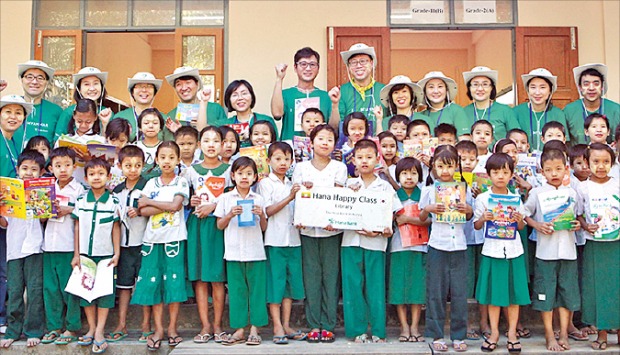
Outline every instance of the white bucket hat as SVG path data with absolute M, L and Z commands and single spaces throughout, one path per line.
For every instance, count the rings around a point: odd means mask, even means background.
M 52 68 L 45 63 L 41 61 L 35 60 L 30 60 L 24 63 L 18 64 L 18 77 L 21 78 L 26 71 L 30 69 L 37 69 L 41 70 L 46 73 L 48 77 L 48 81 L 52 79 L 56 70 Z
M 374 47 L 370 47 L 363 43 L 358 43 L 351 46 L 348 51 L 344 51 L 340 53 L 344 62 L 348 67 L 348 62 L 350 58 L 356 55 L 361 54 L 365 54 L 371 57 L 373 61 L 373 68 L 376 64 L 376 55 Z
M 105 86 L 107 80 L 108 72 L 101 72 L 98 68 L 92 67 L 84 67 L 77 72 L 79 73 L 73 74 L 73 85 L 77 90 L 77 85 L 80 80 L 86 77 L 94 76 L 100 79 L 102 86 Z
M 476 77 L 481 76 L 489 78 L 497 88 L 498 72 L 487 67 L 482 66 L 478 66 L 473 68 L 469 71 L 463 73 L 463 76 L 465 84 L 469 83 L 469 81 Z
M 527 74 L 521 75 L 522 81 L 527 94 L 527 83 L 532 79 L 537 77 L 546 78 L 551 82 L 552 86 L 551 91 L 551 96 L 557 89 L 557 76 L 555 76 L 548 70 L 544 68 L 538 68 L 534 69 Z
M 20 96 L 16 95 L 5 95 L 7 96 L 3 96 L 0 100 L 0 111 L 4 106 L 14 104 L 21 105 L 24 109 L 26 111 L 26 115 L 24 116 L 28 116 L 32 111 L 33 107 L 32 103 L 30 103 L 26 102 L 24 98 Z
M 173 87 L 175 86 L 175 80 L 181 77 L 187 76 L 194 77 L 197 81 L 199 87 L 198 90 L 202 89 L 202 81 L 199 72 L 199 70 L 188 66 L 182 66 L 184 67 L 179 67 L 174 70 L 173 74 L 167 75 L 165 78 L 168 83 Z
M 418 81 L 418 84 L 422 89 L 423 94 L 425 98 L 425 87 L 428 82 L 432 79 L 439 79 L 443 80 L 447 87 L 449 96 L 448 98 L 451 103 L 454 100 L 458 92 L 457 84 L 453 79 L 446 76 L 440 71 L 432 71 L 427 73 L 422 80 Z
M 389 107 L 389 103 L 390 99 L 389 94 L 390 90 L 396 85 L 403 84 L 410 87 L 413 93 L 414 97 L 412 97 L 412 101 L 414 98 L 416 102 L 419 103 L 423 100 L 423 96 L 422 89 L 418 84 L 412 82 L 410 78 L 404 75 L 397 75 L 391 79 L 388 85 L 381 89 L 380 93 L 380 97 L 381 101 L 385 107 Z
M 141 83 L 148 84 L 152 84 L 155 88 L 155 92 L 159 91 L 162 85 L 163 80 L 154 78 L 156 77 L 153 74 L 148 72 L 137 72 L 133 77 L 128 79 L 128 90 L 131 95 L 132 88 L 137 84 Z
M 589 69 L 593 69 L 599 72 L 604 78 L 603 85 L 602 96 L 606 93 L 608 89 L 607 78 L 608 68 L 605 64 L 599 63 L 589 63 L 591 64 L 586 64 L 573 68 L 574 79 L 577 89 L 578 87 L 579 95 L 581 96 L 580 84 L 579 80 L 581 75 L 585 70 Z

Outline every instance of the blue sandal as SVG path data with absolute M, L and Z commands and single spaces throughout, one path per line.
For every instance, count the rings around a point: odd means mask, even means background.
M 89 346 L 93 344 L 94 338 L 93 336 L 85 336 L 81 337 L 81 340 L 78 340 L 77 344 L 81 346 Z

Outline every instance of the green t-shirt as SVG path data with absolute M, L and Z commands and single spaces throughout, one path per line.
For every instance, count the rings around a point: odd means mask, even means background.
M 60 115 L 57 123 L 55 128 L 54 141 L 55 142 L 51 142 L 51 146 L 53 147 L 58 139 L 64 134 L 73 134 L 73 132 L 68 132 L 68 126 L 73 116 L 73 112 L 77 104 L 73 104 L 62 111 Z M 107 108 L 102 106 L 97 108 L 97 113 Z M 105 133 L 103 129 L 101 129 L 100 135 L 105 137 Z
M 605 114 L 609 121 L 610 129 L 610 134 L 607 141 L 609 144 L 615 140 L 615 129 L 620 123 L 620 105 L 612 100 L 604 99 L 602 104 L 598 111 L 586 111 L 581 98 L 565 106 L 564 111 L 565 117 L 568 128 L 571 144 L 586 144 L 590 142 L 585 135 L 584 130 L 584 122 L 586 117 L 593 113 Z
M 376 81 L 372 88 L 366 91 L 364 100 L 350 82 L 347 82 L 340 87 L 341 98 L 339 104 L 339 111 L 341 122 L 349 114 L 355 112 L 360 112 L 364 114 L 374 127 L 375 117 L 373 111 L 374 107 L 378 105 L 382 106 L 385 113 L 386 109 L 382 104 L 380 98 L 380 91 L 385 85 Z M 374 137 L 374 132 L 370 132 Z
M 474 103 L 466 106 L 463 109 L 468 120 L 470 120 L 472 126 L 474 122 L 484 119 L 488 121 L 493 125 L 494 138 L 494 142 L 506 137 L 507 132 L 513 129 L 520 128 L 520 126 L 513 111 L 509 106 L 494 102 L 486 109 L 474 109 Z
M 301 129 L 301 116 L 307 107 L 319 107 L 325 118 L 325 123 L 328 123 L 331 115 L 331 100 L 327 92 L 315 87 L 314 90 L 307 94 L 298 90 L 297 87 L 291 87 L 286 89 L 282 90 L 283 104 L 284 106 L 283 111 L 282 124 L 280 136 L 282 140 L 291 140 L 294 135 L 303 136 L 303 132 Z M 307 99 L 312 99 L 307 103 L 303 103 Z
M 275 133 L 274 142 L 278 140 L 279 135 L 277 131 L 277 126 L 274 119 L 270 116 L 258 113 L 253 113 L 253 114 L 249 122 L 249 127 L 251 127 L 256 121 L 263 120 L 270 122 L 273 126 Z M 227 119 L 228 122 L 224 124 L 236 124 L 240 123 L 237 118 L 237 114 Z M 251 146 L 251 142 L 249 140 L 241 140 L 241 147 L 246 147 Z
M 0 157 L 2 161 L 0 164 L 0 176 L 7 177 L 15 178 L 17 175 L 17 166 L 18 158 L 22 151 L 22 138 L 23 130 L 21 134 L 16 134 L 17 132 L 13 134 L 12 138 L 8 139 L 0 132 Z
M 25 122 L 26 132 L 24 140 L 24 143 L 27 143 L 29 139 L 35 136 L 45 136 L 49 141 L 51 146 L 53 146 L 56 127 L 59 120 L 59 118 L 63 111 L 61 107 L 47 100 L 42 100 L 41 104 L 34 105 L 33 111 L 26 118 Z M 16 131 L 15 135 L 23 136 L 23 125 Z
M 218 127 L 227 123 L 228 119 L 226 113 L 223 108 L 219 104 L 211 102 L 207 102 L 207 124 L 209 125 Z M 164 127 L 163 137 L 162 141 L 167 141 L 174 140 L 174 133 Z M 166 114 L 171 118 L 175 120 L 177 108 L 175 108 Z M 189 123 L 183 122 L 184 125 L 189 125 Z
M 429 125 L 431 135 L 434 136 L 434 130 L 436 126 L 442 123 L 446 123 L 455 126 L 457 133 L 457 139 L 458 136 L 470 134 L 471 128 L 473 124 L 473 118 L 468 118 L 465 113 L 462 107 L 455 103 L 451 103 L 439 111 L 432 112 L 428 109 L 421 112 L 414 113 L 413 120 L 422 119 Z
M 542 151 L 543 145 L 541 140 L 542 134 L 542 128 L 545 123 L 552 121 L 560 122 L 564 127 L 566 133 L 568 130 L 564 114 L 559 108 L 552 106 L 543 116 L 540 112 L 536 114 L 530 110 L 529 102 L 525 102 L 517 106 L 513 109 L 522 130 L 526 132 L 528 136 L 528 141 L 532 151 Z M 538 115 L 538 121 L 536 118 Z M 568 137 L 566 137 L 568 142 Z

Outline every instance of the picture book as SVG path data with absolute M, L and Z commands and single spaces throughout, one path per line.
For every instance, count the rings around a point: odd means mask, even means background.
M 60 208 L 61 207 L 65 207 L 69 206 L 70 198 L 67 196 L 60 195 L 56 195 L 56 200 L 58 200 Z M 64 222 L 65 216 L 61 216 L 63 217 L 56 217 L 50 218 L 48 222 L 55 222 L 60 223 Z
M 620 196 L 611 194 L 604 190 L 603 186 L 589 181 L 588 183 L 590 212 L 593 223 L 597 224 L 599 227 L 594 235 L 594 240 L 605 241 L 612 241 L 620 239 Z
M 244 211 L 236 217 L 238 217 L 238 227 L 251 227 L 256 226 L 256 221 L 252 212 L 254 204 L 254 200 L 250 199 L 251 200 L 241 200 L 237 201 L 237 205 L 242 206 Z
M 438 145 L 438 138 L 434 137 L 421 140 L 408 139 L 403 142 L 403 157 L 414 157 L 418 155 L 423 154 L 429 156 L 433 156 L 435 150 Z
M 486 221 L 485 226 L 485 238 L 508 240 L 516 239 L 518 231 L 518 223 L 513 213 L 518 212 L 520 201 L 520 197 L 517 195 L 490 194 L 488 200 L 488 211 L 493 214 L 493 220 Z
M 263 178 L 268 176 L 270 172 L 270 168 L 267 162 L 267 148 L 264 146 L 252 146 L 248 147 L 244 147 L 239 149 L 240 156 L 245 156 L 249 157 L 253 159 L 257 166 L 258 172 L 258 179 L 259 181 Z
M 515 173 L 525 180 L 529 177 L 534 177 L 537 173 L 537 158 L 538 157 L 523 153 L 518 155 L 518 163 L 515 168 Z
M 478 173 L 474 173 L 472 184 L 472 188 L 476 188 L 480 189 L 480 193 L 483 193 L 487 191 L 492 185 L 492 183 L 487 173 L 484 173 L 480 172 Z
M 188 124 L 195 126 L 198 118 L 200 106 L 199 104 L 191 104 L 179 103 L 177 107 L 176 116 L 175 118 L 178 122 Z
M 117 157 L 116 147 L 113 145 L 96 143 L 98 144 L 87 144 L 87 148 L 89 152 L 92 157 L 98 157 L 103 159 L 109 162 L 113 165 Z
M 406 223 L 398 226 L 401 239 L 402 247 L 408 247 L 428 244 L 429 238 L 428 227 Z M 404 206 L 401 210 L 396 213 L 398 215 L 403 215 L 411 217 L 419 217 L 420 213 L 419 205 L 417 203 L 413 203 Z
M 113 164 L 117 156 L 116 147 L 112 145 L 102 143 L 95 140 L 85 143 L 79 141 L 74 138 L 67 135 L 62 135 L 58 140 L 58 147 L 68 147 L 81 152 L 85 155 L 90 155 L 94 157 L 102 157 Z M 83 167 L 85 163 L 83 159 L 76 157 L 76 165 Z
M 22 180 L 13 178 L 0 177 L 0 190 L 4 196 L 3 200 L 4 204 L 0 208 L 0 215 L 7 217 L 11 217 L 23 219 L 37 219 L 52 218 L 57 214 L 55 206 L 52 202 L 56 199 L 55 188 L 55 178 L 39 178 Z
M 378 157 L 378 161 L 375 167 L 374 172 L 378 172 L 378 171 L 382 170 L 383 167 L 387 165 L 385 161 L 381 152 L 381 145 L 380 141 L 378 137 L 370 137 L 369 139 L 373 141 L 376 145 L 377 147 Z
M 538 195 L 539 203 L 541 207 L 541 212 L 544 217 L 544 222 L 554 222 L 554 230 L 570 230 L 572 227 L 571 222 L 576 219 L 574 210 L 575 200 L 570 196 L 569 189 L 559 189 L 544 192 Z
M 298 162 L 307 161 L 312 159 L 312 150 L 310 137 L 293 136 L 293 148 L 295 161 Z
M 471 188 L 474 181 L 474 174 L 471 172 L 466 172 L 458 173 L 460 172 L 455 172 L 454 176 L 454 180 L 456 181 L 460 181 L 464 180 L 470 188 Z
M 200 197 L 201 201 L 201 205 L 212 203 L 216 203 L 216 198 L 220 196 L 223 192 L 226 184 L 226 180 L 224 177 L 216 176 L 210 176 L 205 180 L 204 180 L 202 185 L 201 185 L 196 188 L 195 194 Z
M 65 288 L 65 291 L 81 298 L 89 302 L 101 297 L 112 294 L 114 290 L 114 267 L 108 265 L 112 259 L 107 259 L 101 260 L 98 264 L 89 258 L 84 256 L 80 256 L 80 266 L 74 268 Z
M 461 203 L 466 201 L 466 182 L 442 182 L 436 181 L 434 185 L 435 187 L 435 193 L 436 203 L 440 203 L 444 205 L 446 209 L 445 212 L 436 214 L 436 221 L 444 223 L 466 223 L 466 217 L 465 213 L 462 213 L 457 210 L 457 204 Z
M 354 150 L 352 149 L 343 154 L 343 161 L 345 164 L 347 168 L 347 172 L 349 177 L 355 177 L 357 176 L 356 172 L 356 168 L 354 162 L 354 153 L 353 155 Z
M 228 124 L 228 126 L 232 128 L 237 134 L 241 136 L 243 133 L 249 129 L 249 122 L 242 122 L 244 123 L 240 123 Z
M 315 108 L 320 109 L 320 97 L 307 97 L 305 98 L 294 99 L 294 115 L 295 119 L 294 120 L 295 124 L 294 131 L 303 131 L 301 126 L 303 113 L 309 108 Z

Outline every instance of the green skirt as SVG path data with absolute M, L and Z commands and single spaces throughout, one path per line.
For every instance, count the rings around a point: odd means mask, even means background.
M 595 325 L 599 330 L 620 329 L 620 241 L 608 242 L 597 242 L 588 240 L 585 245 L 584 249 L 583 264 L 582 287 L 582 320 L 587 323 Z
M 400 252 L 391 253 L 391 257 L 388 292 L 388 303 L 397 305 L 416 304 L 425 304 L 426 300 L 426 254 L 422 252 L 410 251 L 398 251 Z
M 493 258 L 482 255 L 476 288 L 476 298 L 480 304 L 490 305 L 504 307 L 511 305 L 525 305 L 530 304 L 530 302 L 524 254 L 512 259 L 505 259 Z
M 188 238 L 187 241 L 187 266 L 188 274 L 187 276 L 189 281 L 217 282 L 225 282 L 226 280 L 224 253 L 224 231 L 217 228 L 216 221 L 216 217 L 210 216 L 203 218 L 198 218 L 194 214 L 190 214 L 187 223 Z

